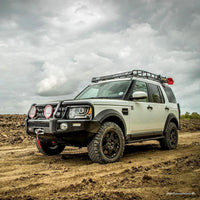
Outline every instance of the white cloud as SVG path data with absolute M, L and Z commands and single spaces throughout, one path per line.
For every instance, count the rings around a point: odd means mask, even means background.
M 162 2 L 158 3 L 155 1 L 119 1 L 82 1 L 77 1 L 38 1 L 38 4 L 34 3 L 23 3 L 17 2 L 2 6 L 0 10 L 0 78 L 1 91 L 0 96 L 2 103 L 1 102 L 0 112 L 4 113 L 9 112 L 24 112 L 27 108 L 28 104 L 32 102 L 53 100 L 57 98 L 70 98 L 76 95 L 83 86 L 89 84 L 92 77 L 131 70 L 133 68 L 146 70 L 168 76 L 172 76 L 175 80 L 175 84 L 173 88 L 180 103 L 183 111 L 196 111 L 200 112 L 198 105 L 200 100 L 199 91 L 200 58 L 199 54 L 200 40 L 198 36 L 200 22 L 199 5 L 198 1 L 193 1 L 192 5 L 188 2 L 184 1 L 181 5 L 175 1 Z

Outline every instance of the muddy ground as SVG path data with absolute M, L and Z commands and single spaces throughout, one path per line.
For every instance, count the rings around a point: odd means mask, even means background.
M 71 199 L 167 199 L 200 199 L 200 125 L 199 121 L 192 122 L 182 121 L 184 125 L 184 130 L 192 132 L 180 132 L 178 150 L 166 151 L 161 150 L 158 142 L 145 142 L 126 146 L 124 157 L 117 163 L 102 165 L 91 162 L 87 154 L 87 148 L 80 149 L 72 147 L 66 147 L 63 153 L 57 156 L 45 156 L 39 153 L 36 148 L 32 139 L 25 134 L 24 127 L 24 115 L 0 115 L 0 199 Z

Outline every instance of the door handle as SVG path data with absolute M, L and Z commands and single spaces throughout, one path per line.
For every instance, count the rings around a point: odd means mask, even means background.
M 168 110 L 169 112 L 169 106 L 168 108 L 166 105 L 165 110 Z
M 147 109 L 151 109 L 152 111 L 153 107 L 149 105 L 148 105 Z

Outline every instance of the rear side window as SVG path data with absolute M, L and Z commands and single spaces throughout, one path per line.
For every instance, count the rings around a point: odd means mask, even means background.
M 161 89 L 160 90 L 159 86 L 152 84 L 148 84 L 149 92 L 150 102 L 157 103 L 164 103 L 163 94 L 162 96 Z
M 163 87 L 166 93 L 168 99 L 170 103 L 176 103 L 176 99 L 171 88 L 166 86 Z

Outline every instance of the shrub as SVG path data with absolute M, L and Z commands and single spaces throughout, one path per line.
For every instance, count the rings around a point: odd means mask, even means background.
M 199 114 L 196 112 L 191 113 L 191 114 L 188 112 L 187 112 L 183 115 L 181 115 L 181 119 L 200 119 L 200 114 Z

